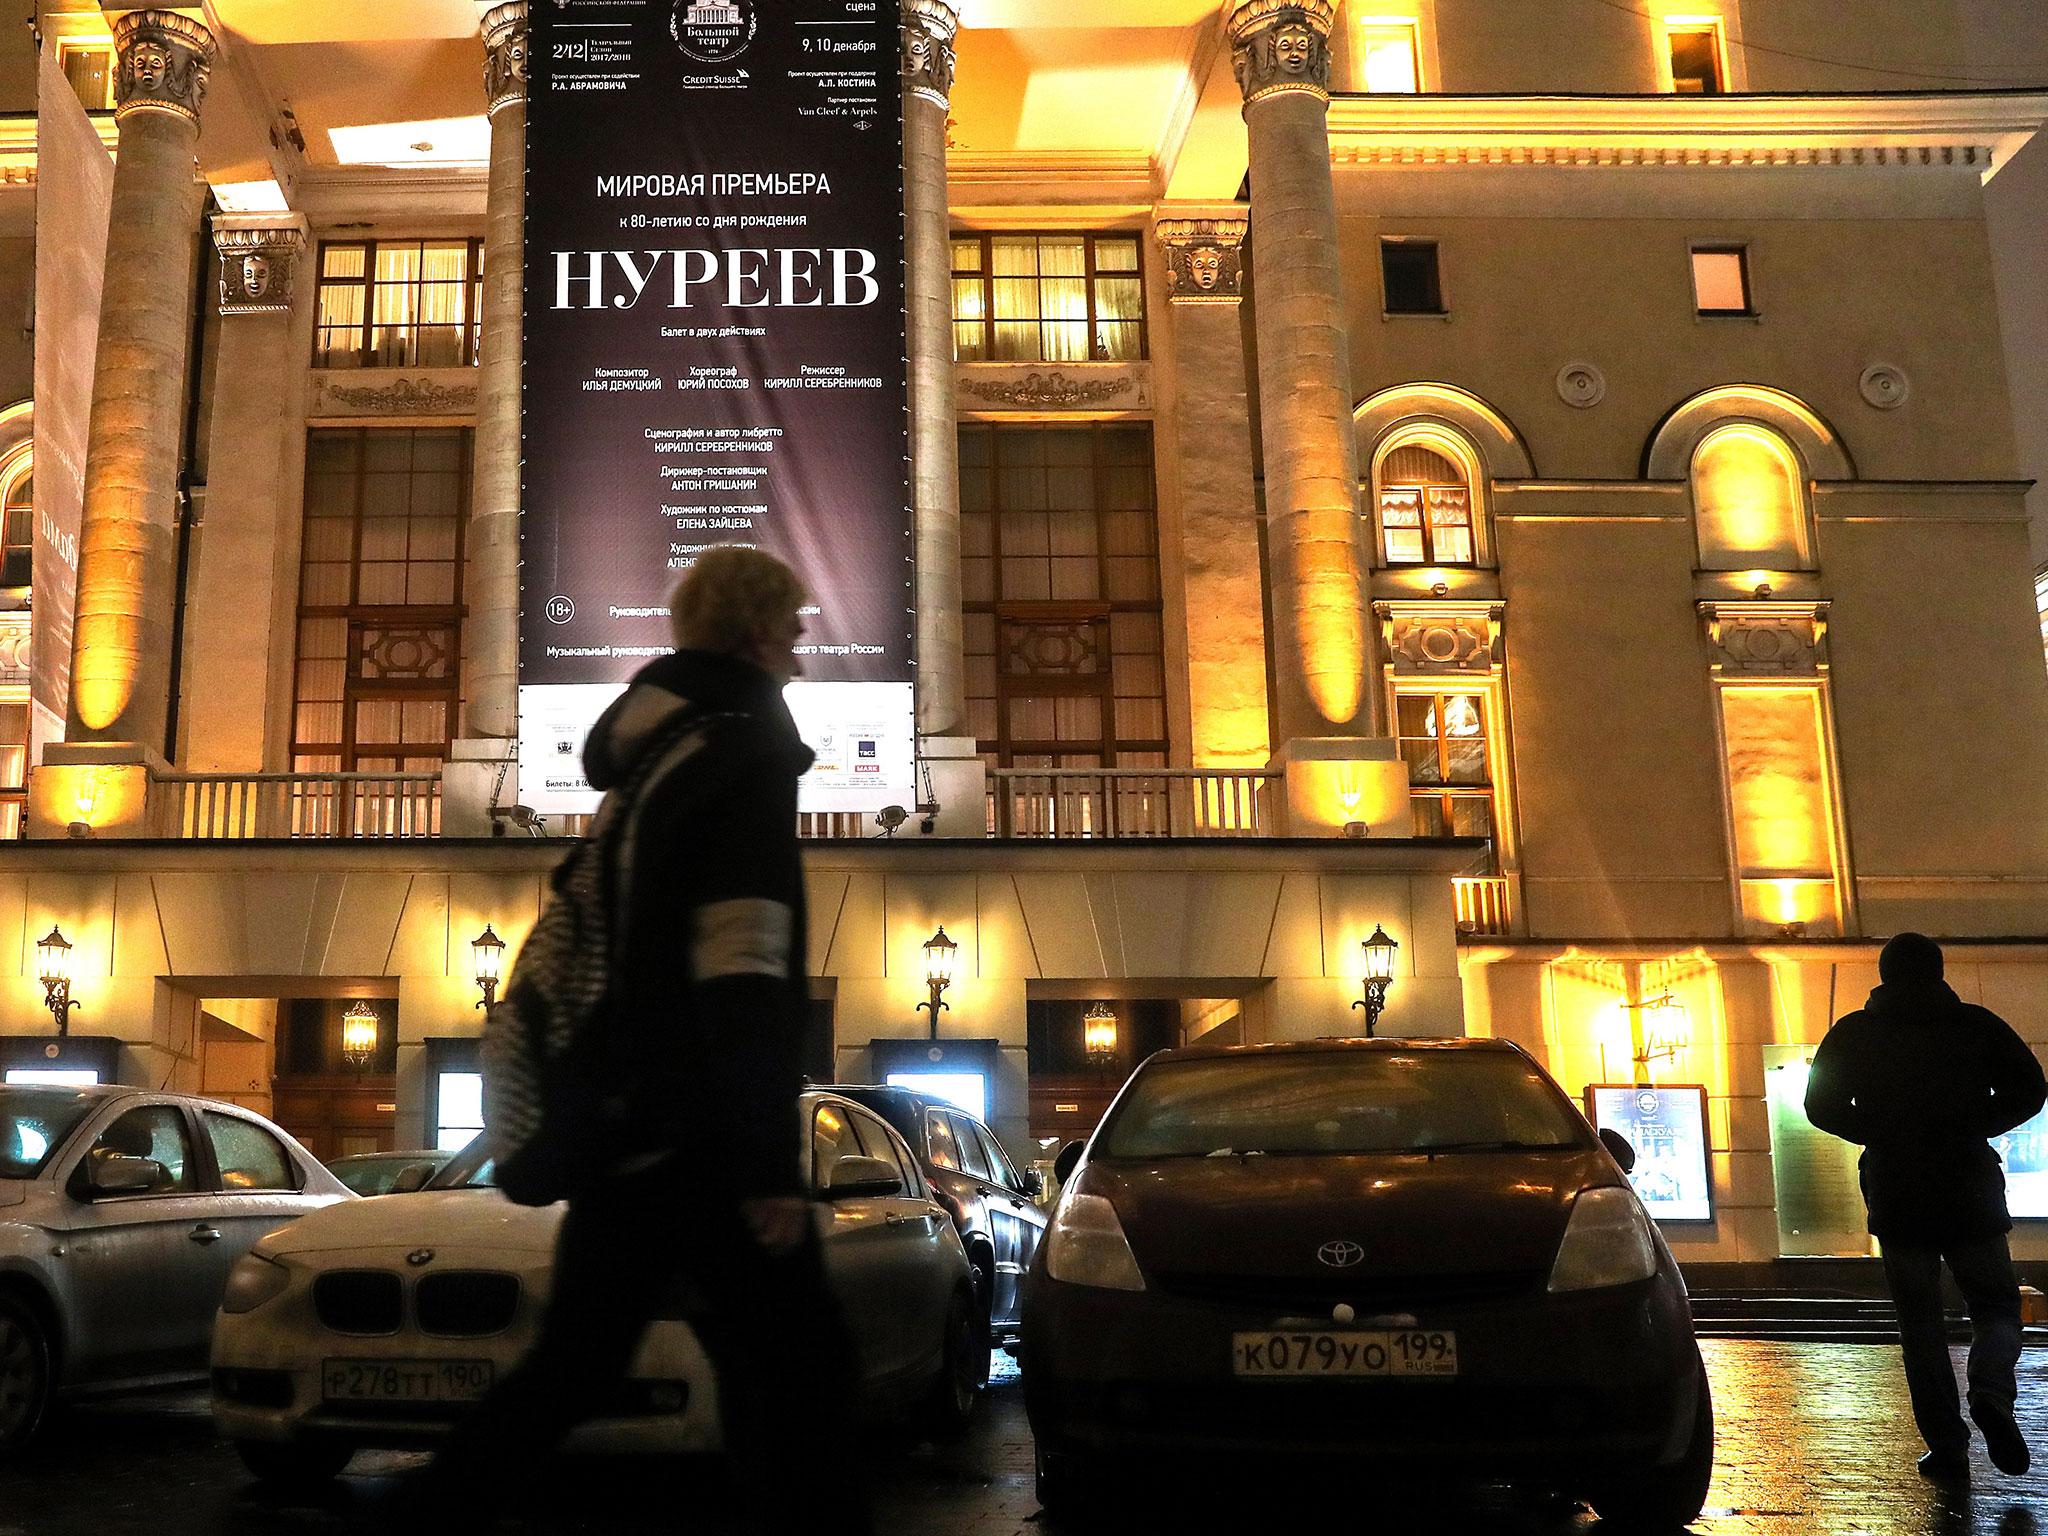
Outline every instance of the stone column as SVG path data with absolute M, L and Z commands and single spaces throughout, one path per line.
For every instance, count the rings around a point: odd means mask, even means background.
M 516 755 L 521 484 L 524 242 L 529 0 L 510 1 L 480 6 L 486 51 L 485 86 L 491 131 L 479 361 L 478 416 L 474 439 L 473 500 L 466 547 L 462 738 L 454 741 L 443 778 L 443 834 L 450 837 L 487 836 L 494 830 L 491 810 L 517 799 L 508 762 Z
M 1252 197 L 1250 211 L 1269 564 L 1272 593 L 1276 745 L 1298 740 L 1371 737 L 1377 733 L 1377 692 L 1372 685 L 1357 506 L 1358 464 L 1352 417 L 1353 389 L 1339 265 L 1338 235 L 1326 118 L 1333 0 L 1237 0 L 1228 24 L 1236 71 L 1245 99 Z
M 513 0 L 490 9 L 483 19 L 491 140 L 480 342 L 478 417 L 474 445 L 474 492 L 467 542 L 464 693 L 467 737 L 508 739 L 516 736 L 519 596 L 519 541 L 523 325 L 523 246 L 528 24 L 528 0 Z
M 183 399 L 187 381 L 193 284 L 203 189 L 196 176 L 198 114 L 217 45 L 205 25 L 180 12 L 141 9 L 116 18 L 118 146 L 89 428 L 68 737 L 72 743 L 127 743 L 155 753 L 165 748 L 175 574 L 175 530 Z
M 278 719 L 270 677 L 292 668 L 294 571 L 279 571 L 280 552 L 291 547 L 285 524 L 302 506 L 298 487 L 308 327 L 301 324 L 312 284 L 299 281 L 307 239 L 303 215 L 217 215 L 212 232 L 221 263 L 219 306 L 222 317 L 212 414 L 211 469 L 193 570 L 182 712 L 187 723 L 182 760 L 192 770 L 256 772 L 275 766 L 272 752 L 290 737 Z
M 902 13 L 903 139 L 907 257 L 907 316 L 918 633 L 917 723 L 920 737 L 958 737 L 965 722 L 956 393 L 950 282 L 950 231 L 946 136 L 958 17 L 955 0 L 904 0 Z
M 1264 768 L 1270 757 L 1265 640 L 1246 365 L 1240 322 L 1243 289 L 1242 244 L 1247 227 L 1243 209 L 1162 209 L 1154 228 L 1166 256 L 1173 367 L 1173 449 L 1179 470 L 1193 758 L 1196 767 Z

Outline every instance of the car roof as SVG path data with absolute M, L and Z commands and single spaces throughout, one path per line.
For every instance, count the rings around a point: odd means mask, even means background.
M 875 1100 L 884 1098 L 907 1105 L 919 1110 L 934 1108 L 944 1109 L 958 1114 L 969 1120 L 976 1120 L 975 1116 L 950 1101 L 917 1093 L 913 1090 L 894 1085 L 818 1085 L 814 1091 L 836 1093 L 872 1107 Z
M 1148 1058 L 1148 1062 L 1303 1054 L 1332 1054 L 1350 1052 L 1410 1054 L 1415 1052 L 1521 1054 L 1521 1048 L 1510 1041 L 1487 1037 L 1431 1037 L 1329 1037 L 1315 1039 L 1205 1045 L 1199 1041 L 1186 1046 L 1163 1050 Z

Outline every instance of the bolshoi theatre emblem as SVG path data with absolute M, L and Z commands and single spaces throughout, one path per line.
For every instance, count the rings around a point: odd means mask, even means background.
M 757 27 L 755 0 L 677 0 L 671 23 L 671 34 L 680 50 L 689 57 L 706 64 L 726 64 L 739 57 L 753 41 Z

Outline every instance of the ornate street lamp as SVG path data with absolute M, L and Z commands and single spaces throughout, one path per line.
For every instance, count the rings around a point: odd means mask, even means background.
M 507 946 L 488 922 L 483 933 L 471 941 L 473 956 L 474 979 L 482 994 L 482 1000 L 473 1006 L 487 1011 L 495 1002 L 501 975 L 503 957 Z
M 1352 1008 L 1363 1008 L 1367 1015 L 1366 1037 L 1373 1037 L 1390 987 L 1399 945 L 1377 922 L 1373 934 L 1361 944 L 1365 960 L 1364 997 L 1352 1003 Z
M 344 1060 L 351 1069 L 359 1072 L 364 1071 L 374 1062 L 378 1048 L 380 1020 L 375 1008 L 367 1001 L 359 1001 L 350 1006 L 343 1015 L 341 1033 L 341 1049 Z
M 929 1011 L 931 1038 L 937 1040 L 937 1013 L 942 1010 L 949 1010 L 949 1005 L 943 1001 L 943 994 L 950 984 L 959 946 L 947 936 L 942 925 L 923 946 L 926 962 L 926 979 L 930 994 L 927 1002 L 918 1004 L 915 1011 Z
M 70 1013 L 76 1005 L 70 996 L 72 944 L 64 938 L 59 927 L 54 922 L 50 933 L 38 943 L 39 976 L 45 988 L 46 1004 L 56 1023 L 59 1038 L 68 1038 L 68 1021 Z
M 1109 1066 L 1115 1062 L 1119 1050 L 1118 1014 L 1107 1002 L 1097 1002 L 1085 1012 L 1083 1022 L 1083 1036 L 1086 1058 L 1093 1066 Z

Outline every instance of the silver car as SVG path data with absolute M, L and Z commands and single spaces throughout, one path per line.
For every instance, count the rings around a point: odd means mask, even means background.
M 53 1399 L 63 1393 L 151 1387 L 204 1379 L 213 1324 L 232 1266 L 260 1237 L 312 1210 L 354 1197 L 306 1149 L 274 1125 L 246 1109 L 187 1096 L 125 1087 L 0 1086 L 0 1454 L 24 1444 L 36 1431 Z

